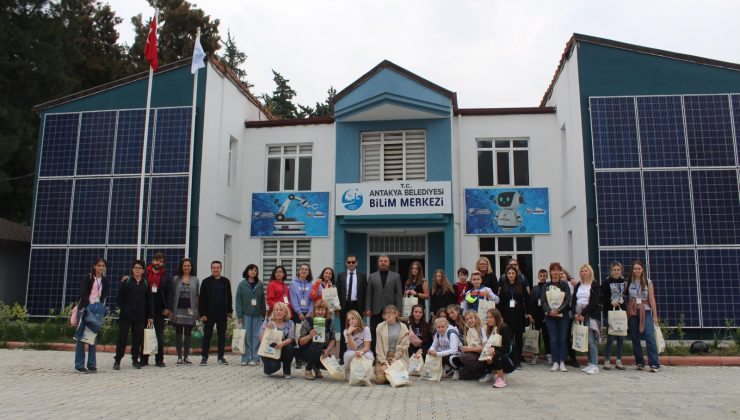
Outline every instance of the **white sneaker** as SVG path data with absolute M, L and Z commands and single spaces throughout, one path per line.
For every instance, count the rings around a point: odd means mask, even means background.
M 480 384 L 481 383 L 485 383 L 489 382 L 493 379 L 493 375 L 489 373 L 483 377 L 479 379 Z
M 599 372 L 599 370 L 598 366 L 594 365 L 591 365 L 590 369 L 586 370 L 585 373 L 591 375 L 600 373 Z
M 609 360 L 605 360 L 603 364 L 603 369 L 606 370 L 611 370 L 611 364 Z
M 593 365 L 589 363 L 585 367 L 581 369 L 583 373 L 584 372 L 585 372 L 591 369 Z
M 458 380 L 460 379 L 459 374 L 460 373 L 456 370 L 455 370 L 452 376 L 453 381 L 454 380 Z
M 551 372 L 555 372 L 559 370 L 559 364 L 557 363 L 553 363 L 553 364 L 550 370 Z
M 560 362 L 559 366 L 559 370 L 562 372 L 566 372 L 569 370 L 566 367 L 564 362 Z
M 551 363 L 552 363 L 552 358 L 551 354 L 548 354 L 546 355 L 548 364 Z

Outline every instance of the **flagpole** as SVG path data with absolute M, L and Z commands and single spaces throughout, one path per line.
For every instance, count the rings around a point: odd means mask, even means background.
M 142 246 L 143 214 L 146 166 L 148 147 L 149 121 L 150 117 L 151 99 L 153 75 L 153 69 L 150 64 L 149 70 L 146 105 L 144 125 L 144 134 L 142 152 L 142 157 L 140 182 L 139 205 L 138 213 L 137 244 L 136 251 L 137 259 L 142 259 L 142 254 L 141 250 Z M 158 12 L 155 8 L 154 20 L 156 29 L 157 16 Z
M 199 71 L 196 69 L 193 80 L 193 89 L 191 115 L 190 143 L 188 189 L 186 219 L 185 245 L 184 256 L 189 257 L 190 236 L 191 228 L 190 224 L 191 220 L 192 188 L 194 157 L 193 155 L 194 151 L 195 127 L 196 119 L 196 105 L 198 78 Z M 196 39 L 196 43 L 201 33 L 200 28 L 197 28 Z

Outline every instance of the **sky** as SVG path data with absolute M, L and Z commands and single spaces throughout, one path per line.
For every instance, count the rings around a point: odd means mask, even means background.
M 220 23 L 219 30 L 222 37 L 230 30 L 239 49 L 249 55 L 243 67 L 254 94 L 271 93 L 274 88 L 272 68 L 282 74 L 298 94 L 294 102 L 310 106 L 325 100 L 330 85 L 340 91 L 385 59 L 457 94 L 459 108 L 538 106 L 553 76 L 566 43 L 574 32 L 650 47 L 725 61 L 740 63 L 740 2 L 733 0 L 673 1 L 655 0 L 524 0 L 514 1 L 492 0 L 300 0 L 263 1 L 257 0 L 206 0 L 190 1 Z M 142 13 L 146 20 L 154 11 L 145 0 L 107 0 L 124 22 L 117 27 L 122 43 L 132 44 L 134 36 L 129 17 Z

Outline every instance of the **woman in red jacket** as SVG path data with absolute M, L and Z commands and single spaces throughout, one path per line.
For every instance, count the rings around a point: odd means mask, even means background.
M 289 287 L 284 282 L 286 275 L 286 271 L 284 267 L 279 265 L 274 268 L 271 275 L 267 289 L 266 297 L 268 309 L 268 313 L 271 312 L 276 302 L 283 302 L 288 306 L 289 316 L 292 317 L 292 312 L 291 312 Z

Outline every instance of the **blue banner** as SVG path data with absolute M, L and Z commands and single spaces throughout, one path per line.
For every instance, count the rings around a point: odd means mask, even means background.
M 550 234 L 550 226 L 549 195 L 547 188 L 513 188 L 471 188 L 465 190 L 466 223 L 465 227 L 467 235 L 501 235 L 524 234 Z
M 329 192 L 262 192 L 264 193 L 252 193 L 251 233 L 252 237 L 329 237 Z

